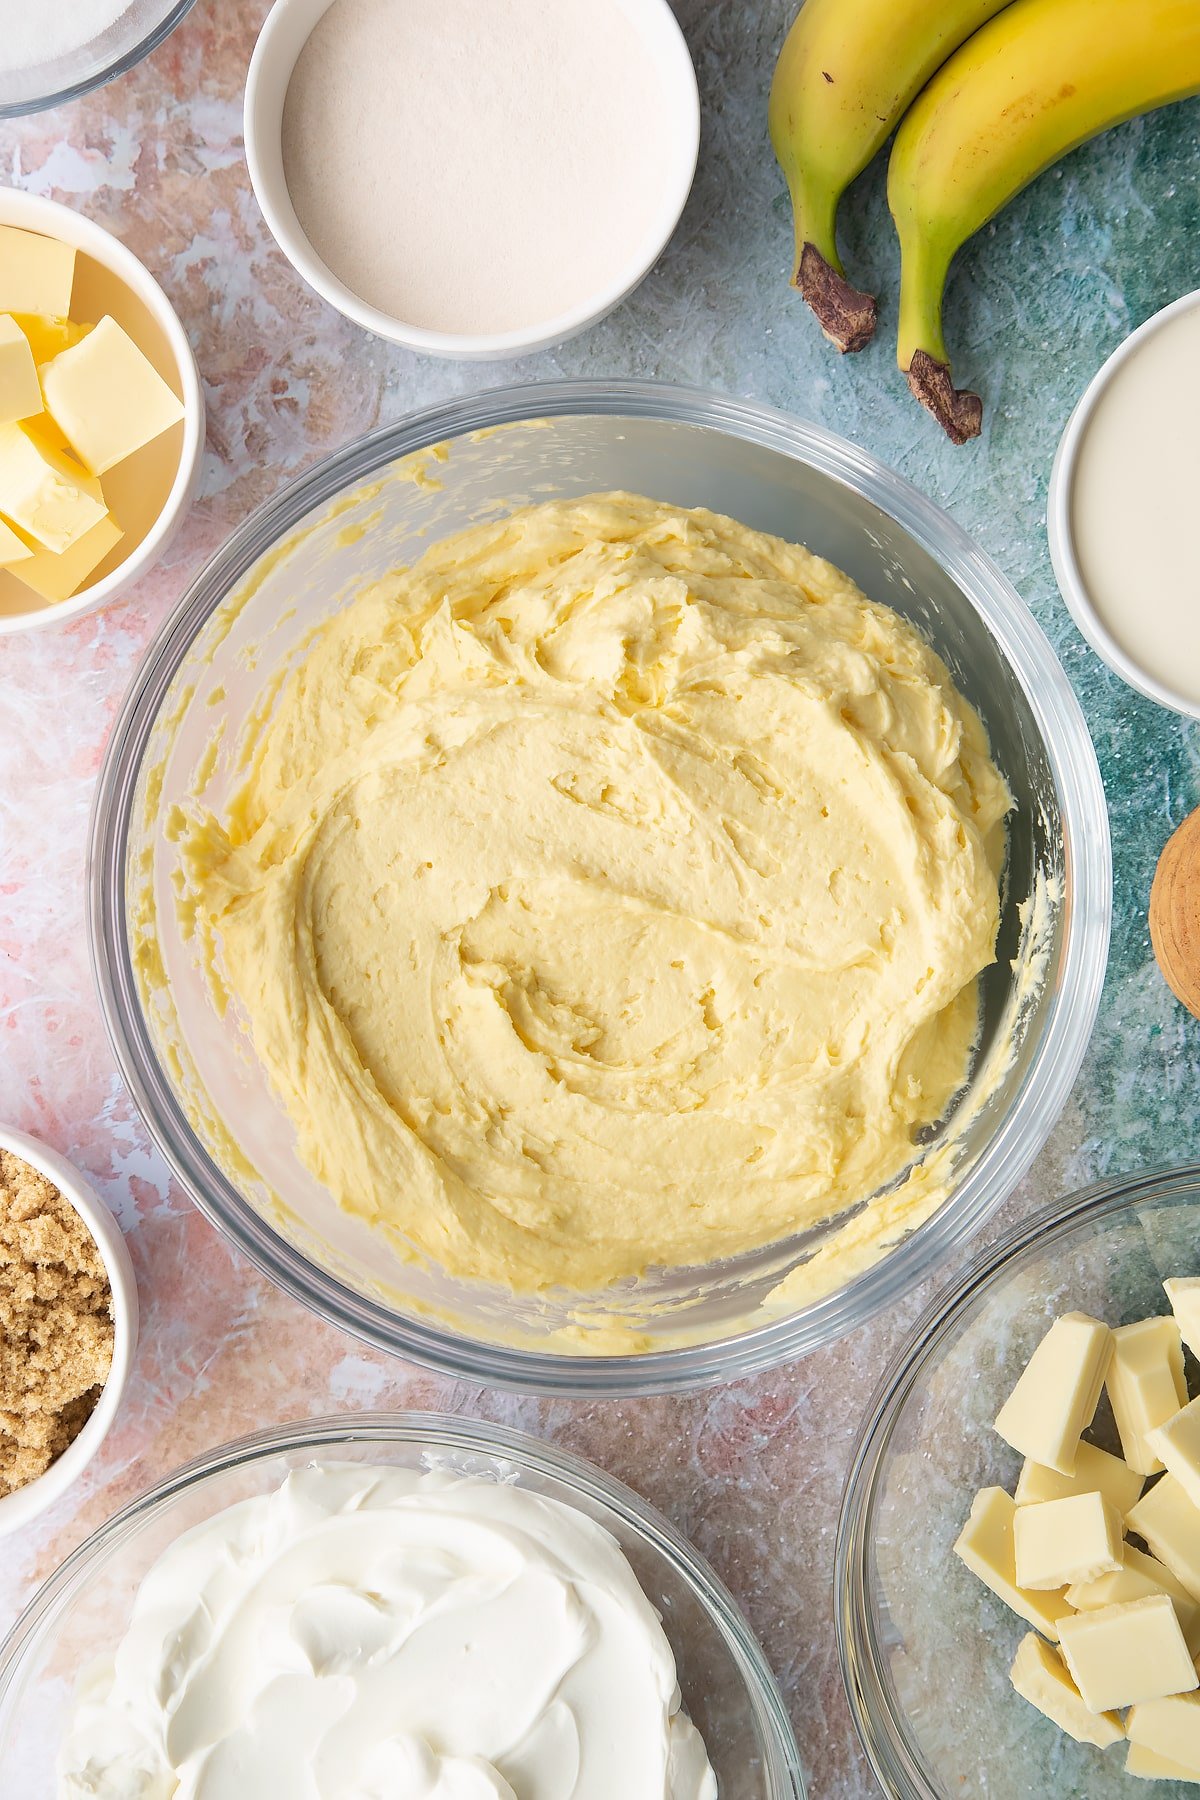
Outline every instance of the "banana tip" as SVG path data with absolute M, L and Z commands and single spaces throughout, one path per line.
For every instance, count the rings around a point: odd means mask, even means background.
M 824 334 L 841 353 L 858 352 L 869 343 L 875 332 L 877 305 L 874 297 L 851 286 L 812 243 L 805 243 L 792 282 L 816 316 Z
M 907 373 L 908 384 L 914 396 L 939 422 L 953 443 L 960 445 L 981 434 L 983 409 L 980 396 L 970 390 L 959 390 L 954 387 L 949 366 L 931 356 L 927 351 L 917 350 L 913 354 Z

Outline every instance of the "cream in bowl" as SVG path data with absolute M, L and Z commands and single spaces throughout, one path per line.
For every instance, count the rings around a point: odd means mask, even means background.
M 1195 507 L 1200 485 L 1200 453 L 1193 423 L 1200 405 L 1200 293 L 1185 296 L 1147 321 L 1116 350 L 1092 381 L 1071 417 L 1056 457 L 1050 488 L 1048 522 L 1051 555 L 1061 591 L 1082 634 L 1123 680 L 1161 705 L 1200 718 L 1200 564 L 1195 545 Z
M 665 0 L 592 0 L 578 7 L 547 0 L 446 0 L 277 0 L 255 50 L 246 95 L 246 143 L 251 176 L 269 227 L 295 267 L 323 297 L 366 328 L 428 354 L 463 357 L 511 357 L 563 340 L 605 314 L 643 278 L 673 232 L 690 187 L 698 148 L 699 112 L 695 78 L 683 38 Z
M 183 519 L 198 484 L 204 436 L 204 400 L 189 344 L 164 294 L 131 253 L 99 228 L 63 207 L 10 189 L 0 193 L 0 634 L 64 621 L 116 597 L 152 566 Z

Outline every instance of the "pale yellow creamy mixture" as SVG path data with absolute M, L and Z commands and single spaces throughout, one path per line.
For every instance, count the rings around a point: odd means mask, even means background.
M 557 1285 L 591 1292 L 650 1267 L 704 1264 L 824 1222 L 896 1178 L 913 1159 L 915 1133 L 940 1117 L 967 1075 L 978 1024 L 977 975 L 994 959 L 1007 796 L 979 719 L 916 631 L 809 552 L 716 515 L 617 493 L 532 507 L 434 544 L 414 567 L 374 585 L 324 625 L 252 745 L 247 778 L 226 818 L 196 810 L 184 836 L 189 912 L 296 1129 L 300 1155 L 341 1204 L 453 1273 L 529 1292 Z

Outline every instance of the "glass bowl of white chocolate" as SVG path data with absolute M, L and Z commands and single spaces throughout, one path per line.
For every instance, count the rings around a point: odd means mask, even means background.
M 910 1800 L 1063 1794 L 1106 1800 L 1108 1796 L 1183 1792 L 1200 1783 L 1200 1289 L 1200 1165 L 1107 1180 L 1029 1219 L 975 1260 L 922 1318 L 885 1378 L 865 1421 L 846 1490 L 838 1536 L 836 1613 L 843 1672 L 856 1725 L 884 1792 Z

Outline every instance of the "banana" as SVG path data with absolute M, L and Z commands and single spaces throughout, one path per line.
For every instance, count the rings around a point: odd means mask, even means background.
M 977 394 L 954 389 L 942 325 L 942 299 L 950 264 L 959 247 L 1036 176 L 1072 149 L 1120 121 L 1200 91 L 1200 0 L 1015 0 L 950 58 L 920 95 L 898 131 L 889 162 L 888 199 L 902 245 L 898 361 L 915 396 L 930 410 L 957 444 L 980 433 L 983 406 Z
M 794 214 L 796 250 L 792 282 L 815 312 L 827 337 L 842 351 L 860 350 L 873 335 L 876 314 L 875 299 L 848 284 L 836 246 L 836 214 L 843 192 L 882 147 L 913 98 L 952 52 L 1008 0 L 806 0 L 782 47 L 770 92 L 768 122 L 773 148 L 789 184 Z

